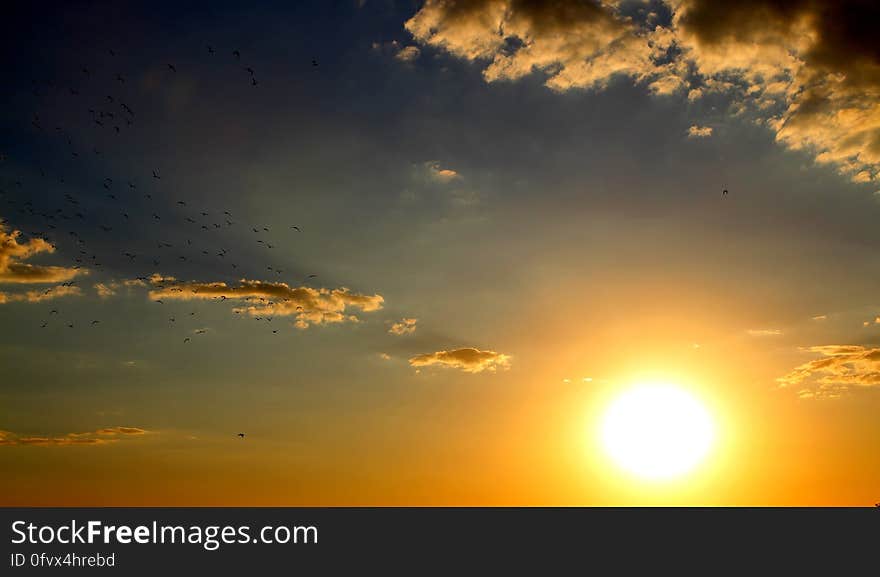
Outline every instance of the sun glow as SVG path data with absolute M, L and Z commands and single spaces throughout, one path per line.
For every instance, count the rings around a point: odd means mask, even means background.
M 681 388 L 664 384 L 642 384 L 626 391 L 613 400 L 605 412 L 600 429 L 601 443 L 606 452 L 618 466 L 639 477 L 652 480 L 665 480 L 680 476 L 694 469 L 707 455 L 715 440 L 715 427 L 711 415 L 699 401 Z

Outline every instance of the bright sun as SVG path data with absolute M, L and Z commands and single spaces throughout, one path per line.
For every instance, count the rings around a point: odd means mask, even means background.
M 689 472 L 706 456 L 714 441 L 715 429 L 711 416 L 706 409 L 697 399 L 678 387 L 662 384 L 644 384 L 625 391 L 614 400 L 605 412 L 600 431 L 602 445 L 607 453 L 619 466 L 640 477 L 655 480 L 669 479 Z

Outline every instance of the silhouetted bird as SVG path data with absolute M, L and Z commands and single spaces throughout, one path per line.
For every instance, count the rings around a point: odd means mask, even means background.
M 245 438 L 245 434 L 243 433 L 238 433 L 237 436 L 242 439 L 244 439 Z

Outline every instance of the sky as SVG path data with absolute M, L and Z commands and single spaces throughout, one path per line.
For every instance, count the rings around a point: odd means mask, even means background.
M 880 226 L 880 50 L 873 25 L 879 15 L 876 2 L 660 0 L 655 1 L 370 1 L 188 4 L 77 2 L 38 9 L 18 4 L 4 15 L 0 179 L 0 492 L 3 505 L 829 505 L 866 506 L 880 500 Z M 659 484 L 618 469 L 598 444 L 597 425 L 612 399 L 636 383 L 671 383 L 699 399 L 713 417 L 718 436 L 704 463 L 685 477 Z

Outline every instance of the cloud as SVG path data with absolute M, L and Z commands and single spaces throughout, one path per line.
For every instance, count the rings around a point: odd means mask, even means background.
M 103 445 L 117 442 L 121 438 L 144 435 L 150 432 L 142 428 L 117 426 L 97 430 L 92 432 L 78 433 L 69 433 L 65 435 L 53 437 L 47 436 L 23 436 L 7 431 L 0 431 L 0 446 L 22 445 L 39 446 L 72 446 Z
M 102 428 L 95 432 L 100 435 L 143 435 L 147 433 L 145 429 L 134 427 L 116 426 L 118 427 Z
M 37 303 L 67 296 L 81 296 L 82 292 L 80 288 L 70 285 L 59 285 L 48 289 L 34 290 L 18 293 L 14 293 L 0 292 L 0 304 L 15 302 Z
M 875 27 L 868 24 L 880 21 L 880 3 L 861 0 L 826 2 L 818 0 L 745 0 L 731 3 L 712 0 L 667 0 L 663 3 L 673 17 L 667 25 L 657 25 L 655 17 L 621 15 L 622 2 L 568 2 L 560 0 L 429 0 L 404 25 L 416 41 L 480 65 L 486 82 L 513 81 L 532 74 L 543 74 L 546 86 L 555 91 L 604 88 L 616 76 L 628 77 L 657 94 L 685 93 L 690 101 L 712 93 L 725 93 L 733 99 L 732 111 L 748 111 L 761 124 L 773 131 L 779 144 L 811 154 L 817 162 L 832 164 L 857 183 L 880 182 L 880 45 Z
M 395 335 L 402 335 L 411 334 L 416 331 L 417 319 L 415 318 L 406 318 L 394 323 L 390 328 L 388 332 Z
M 312 325 L 360 321 L 357 316 L 348 313 L 349 308 L 370 312 L 381 309 L 385 300 L 380 294 L 366 295 L 354 293 L 343 287 L 335 289 L 290 286 L 285 283 L 241 279 L 238 286 L 230 286 L 223 282 L 182 282 L 170 277 L 153 275 L 150 280 L 152 287 L 148 294 L 152 300 L 216 300 L 243 305 L 235 308 L 235 312 L 258 316 L 278 317 L 295 316 L 297 328 L 305 329 Z
M 55 253 L 55 247 L 43 238 L 31 238 L 26 242 L 19 242 L 21 231 L 15 230 L 8 232 L 6 226 L 0 223 L 0 283 L 21 284 L 54 283 L 62 283 L 82 274 L 87 274 L 87 270 L 54 266 L 45 266 L 29 264 L 22 262 L 42 253 Z
M 824 345 L 807 348 L 809 352 L 821 355 L 820 357 L 796 367 L 787 374 L 777 379 L 780 387 L 790 387 L 802 385 L 809 385 L 798 393 L 803 398 L 834 398 L 854 387 L 873 387 L 880 386 L 880 348 L 869 348 L 858 345 Z
M 411 45 L 409 46 L 404 46 L 396 40 L 385 42 L 372 42 L 372 49 L 373 51 L 384 56 L 392 56 L 396 59 L 402 62 L 412 62 L 420 57 L 421 51 L 418 46 Z
M 379 354 L 379 357 L 383 360 L 387 361 L 391 360 L 392 357 L 388 354 L 383 352 Z
M 509 368 L 510 356 L 493 351 L 484 351 L 474 348 L 463 348 L 455 350 L 440 351 L 418 355 L 409 359 L 409 364 L 414 367 L 438 366 L 452 368 L 457 368 L 470 373 L 479 373 L 485 371 L 495 372 L 498 367 L 505 369 Z
M 419 57 L 420 53 L 420 49 L 415 46 L 406 46 L 399 51 L 395 56 L 396 59 L 405 62 L 411 62 L 415 60 Z
M 827 315 L 823 315 L 825 314 L 821 315 L 813 316 L 811 320 L 818 321 L 822 321 L 827 320 Z
M 874 28 L 864 23 L 880 20 L 880 4 L 858 0 L 823 2 L 816 0 L 749 0 L 733 3 L 704 0 L 684 0 L 676 6 L 673 20 L 677 46 L 705 79 L 730 82 L 729 90 L 743 102 L 769 112 L 762 118 L 775 133 L 777 141 L 791 148 L 811 152 L 818 162 L 833 164 L 859 182 L 876 181 L 880 160 L 880 53 Z
M 465 2 L 449 0 L 429 0 L 404 26 L 418 42 L 442 49 L 460 58 L 481 63 L 485 81 L 516 80 L 535 72 L 544 73 L 546 87 L 560 92 L 573 88 L 603 88 L 614 76 L 624 75 L 647 83 L 653 92 L 665 94 L 673 92 L 683 85 L 674 62 L 662 62 L 673 37 L 667 29 L 635 26 L 632 21 L 617 14 L 612 6 L 589 2 L 536 1 L 532 0 L 476 0 Z
M 746 331 L 750 336 L 757 337 L 775 336 L 779 336 L 783 334 L 781 330 L 777 329 L 750 329 Z
M 125 279 L 120 281 L 116 280 L 107 281 L 102 283 L 97 283 L 93 285 L 99 298 L 105 299 L 116 295 L 121 288 L 131 289 L 135 287 L 146 287 L 148 283 L 140 278 L 136 279 Z
M 693 125 L 688 128 L 688 138 L 703 138 L 711 136 L 713 132 L 713 128 L 708 126 L 703 126 Z
M 94 286 L 98 296 L 101 298 L 108 298 L 115 295 L 118 287 L 118 283 L 111 283 L 107 284 L 103 283 L 96 283 Z
M 442 183 L 449 183 L 453 181 L 461 179 L 461 175 L 457 171 L 450 169 L 441 167 L 439 163 L 435 161 L 429 161 L 424 165 L 430 180 Z

